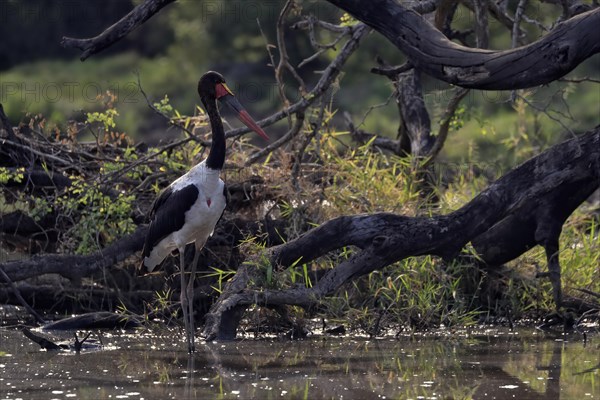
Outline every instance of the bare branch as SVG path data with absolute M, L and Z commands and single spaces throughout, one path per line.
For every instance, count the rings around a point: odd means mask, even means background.
M 413 64 L 422 71 L 436 78 L 458 86 L 488 90 L 510 90 L 536 86 L 551 82 L 565 75 L 586 59 L 600 51 L 600 41 L 596 40 L 594 35 L 600 22 L 600 9 L 584 12 L 560 24 L 552 31 L 539 40 L 528 45 L 511 50 L 495 51 L 470 48 L 453 43 L 421 16 L 392 0 L 327 0 L 331 3 L 350 13 L 382 34 L 407 55 Z
M 301 110 L 295 113 L 296 119 L 294 126 L 285 134 L 274 142 L 270 144 L 262 149 L 250 155 L 245 163 L 246 166 L 253 164 L 266 155 L 282 146 L 287 143 L 292 139 L 299 133 L 302 128 L 304 120 L 304 112 L 305 111 Z
M 308 132 L 305 138 L 300 145 L 294 152 L 295 156 L 295 161 L 292 167 L 291 175 L 292 181 L 292 185 L 299 191 L 298 179 L 301 169 L 303 156 L 307 146 L 318 134 L 323 124 L 323 120 L 325 112 L 326 100 L 323 96 L 321 99 L 321 104 L 317 111 L 317 115 L 315 120 L 311 122 L 312 130 Z
M 415 67 L 409 61 L 399 66 L 393 67 L 382 66 L 378 67 L 373 67 L 370 72 L 376 74 L 385 76 L 393 80 L 397 78 L 398 75 L 411 69 Z M 381 59 L 378 59 L 378 64 L 382 64 Z
M 511 42 L 511 47 L 516 49 L 517 45 L 518 39 L 520 32 L 520 27 L 519 27 L 525 8 L 527 4 L 527 0 L 519 0 L 515 14 L 513 25 L 511 33 L 512 37 Z
M 102 180 L 102 182 L 109 182 L 118 178 L 140 165 L 142 165 L 153 159 L 157 157 L 162 153 L 167 152 L 184 144 L 193 140 L 193 136 L 188 137 L 166 145 L 157 149 L 157 151 L 140 158 L 134 162 L 131 163 L 125 167 L 110 174 L 105 175 Z
M 285 42 L 284 29 L 284 22 L 287 15 L 295 5 L 294 0 L 288 0 L 279 15 L 277 23 L 277 38 L 278 50 L 280 54 L 279 62 L 275 70 L 275 77 L 280 93 L 281 99 L 285 107 L 288 107 L 290 103 L 285 94 L 284 90 L 285 86 L 283 82 L 283 73 L 284 69 L 288 70 L 300 86 L 300 90 L 301 94 L 306 93 L 306 87 L 304 82 L 295 69 L 290 63 Z M 290 122 L 289 120 L 291 128 L 291 119 Z
M 428 159 L 423 166 L 423 169 L 433 162 L 443 147 L 449 131 L 451 121 L 454 116 L 460 102 L 468 93 L 470 89 L 456 88 L 453 96 L 446 107 L 446 109 L 442 118 L 440 126 L 436 140 L 433 146 L 427 155 Z
M 501 7 L 496 1 L 488 1 L 487 3 L 489 14 L 508 29 L 512 31 L 514 25 L 514 21 L 512 17 L 507 14 L 506 10 Z M 525 32 L 523 29 L 519 28 L 517 39 L 519 45 L 526 45 L 525 36 Z M 472 0 L 463 0 L 460 2 L 472 11 L 475 12 L 475 6 Z M 524 17 L 527 22 L 534 24 L 544 31 L 549 30 L 540 23 L 535 20 L 531 20 Z
M 570 16 L 571 15 L 570 10 L 570 4 L 569 0 L 560 0 L 560 3 L 562 7 L 562 12 L 561 19 L 563 20 L 567 20 Z
M 61 165 L 71 167 L 77 169 L 80 171 L 82 170 L 75 165 L 69 160 L 64 159 L 54 155 L 43 152 L 26 145 L 8 140 L 4 140 L 4 144 L 8 144 L 14 147 L 33 154 L 43 159 L 45 159 Z
M 451 30 L 451 24 L 455 14 L 458 4 L 458 0 L 441 0 L 436 10 L 434 20 L 434 24 L 436 28 L 447 35 Z
M 316 37 L 316 33 L 314 27 L 316 23 L 317 19 L 313 16 L 309 16 L 307 19 L 309 23 L 308 22 L 309 39 L 312 45 L 315 50 L 322 50 L 335 49 L 336 44 L 347 34 L 351 31 L 346 27 L 342 30 L 340 35 L 339 35 L 331 42 L 327 44 L 322 44 L 317 41 Z
M 600 80 L 598 79 L 586 77 L 581 77 L 583 78 L 563 78 L 559 79 L 559 81 L 572 83 L 576 83 L 589 82 L 593 83 L 600 84 Z
M 65 255 L 51 254 L 40 256 L 35 256 L 28 260 L 9 261 L 0 264 L 0 266 L 12 281 L 18 281 L 48 273 L 56 273 L 72 280 L 77 280 L 83 277 L 110 267 L 125 259 L 135 252 L 141 250 L 147 229 L 147 226 L 140 226 L 134 233 L 116 241 L 102 250 L 92 254 L 86 255 Z
M 147 104 L 148 107 L 158 115 L 168 122 L 169 124 L 174 126 L 182 130 L 187 134 L 189 139 L 197 142 L 201 144 L 206 147 L 210 146 L 210 142 L 204 141 L 199 138 L 190 130 L 183 124 L 175 121 L 170 117 L 166 114 L 162 112 L 158 109 L 154 105 L 150 100 L 142 87 L 140 78 L 139 73 L 136 73 L 138 87 Z
M 365 131 L 356 127 L 352 121 L 351 117 L 349 113 L 345 112 L 344 115 L 344 119 L 347 125 L 353 139 L 359 143 L 363 144 L 368 142 L 369 140 L 373 140 L 372 145 L 380 148 L 388 150 L 395 154 L 401 154 L 401 146 L 399 140 L 392 139 L 384 137 L 371 133 Z
M 542 108 L 537 106 L 525 97 L 519 94 L 516 95 L 516 96 L 536 111 L 544 113 L 546 116 L 558 124 L 566 131 L 570 133 L 573 137 L 575 134 L 572 130 L 557 117 L 551 114 L 548 110 L 548 106 Z
M 316 59 L 325 52 L 330 49 L 335 49 L 335 46 L 346 36 L 351 33 L 350 27 L 344 27 L 321 21 L 312 15 L 307 17 L 303 20 L 293 25 L 291 29 L 305 29 L 309 31 L 309 37 L 311 44 L 316 51 L 314 54 L 304 59 L 298 64 L 298 68 L 300 68 Z M 315 26 L 319 26 L 326 30 L 340 33 L 333 41 L 328 44 L 321 44 L 316 39 Z
M 99 35 L 93 38 L 81 39 L 66 37 L 62 37 L 61 45 L 66 48 L 77 48 L 83 51 L 80 60 L 85 61 L 88 57 L 101 51 L 110 46 L 124 37 L 158 12 L 164 7 L 177 0 L 146 0 L 137 6 L 129 13 L 117 22 L 108 28 Z
M 308 29 L 312 26 L 315 25 L 319 27 L 328 31 L 333 32 L 345 34 L 350 33 L 351 29 L 347 26 L 342 26 L 334 24 L 324 21 L 320 20 L 313 16 L 309 16 L 304 19 L 292 25 L 292 29 Z
M 308 92 L 302 99 L 281 111 L 277 112 L 266 118 L 257 122 L 259 126 L 263 127 L 271 125 L 284 118 L 301 110 L 306 110 L 317 99 L 324 94 L 334 81 L 342 70 L 343 66 L 358 47 L 363 38 L 370 32 L 370 28 L 362 24 L 358 24 L 352 27 L 352 35 L 344 45 L 337 56 L 327 67 L 322 73 L 321 77 L 313 89 Z M 226 131 L 226 138 L 237 137 L 250 131 L 248 127 L 244 127 Z
M 358 124 L 359 127 L 363 126 L 368 116 L 376 109 L 384 107 L 388 105 L 393 98 L 397 95 L 396 91 L 392 91 L 388 97 L 387 96 L 386 100 L 380 103 L 369 106 L 365 112 L 364 113 L 359 123 Z
M 488 48 L 489 44 L 489 37 L 488 22 L 487 13 L 488 5 L 487 7 L 488 0 L 473 0 L 475 11 L 475 19 L 476 47 L 479 48 Z

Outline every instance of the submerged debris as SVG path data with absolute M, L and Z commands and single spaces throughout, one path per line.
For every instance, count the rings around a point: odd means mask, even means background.
M 101 349 L 103 346 L 101 342 L 96 340 L 88 341 L 88 339 L 92 332 L 90 332 L 80 341 L 76 333 L 74 333 L 74 337 L 75 341 L 72 343 L 56 343 L 42 336 L 36 334 L 27 328 L 23 328 L 22 333 L 28 338 L 39 345 L 43 349 L 50 351 L 58 351 L 62 350 L 69 351 L 74 351 L 78 354 L 82 349 L 83 345 L 87 340 L 88 342 L 86 349 Z

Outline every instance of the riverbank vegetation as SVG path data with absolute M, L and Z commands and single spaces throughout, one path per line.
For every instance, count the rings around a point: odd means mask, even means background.
M 388 211 L 412 217 L 448 214 L 464 205 L 501 175 L 472 152 L 462 164 L 439 164 L 427 175 L 419 174 L 418 160 L 386 153 L 369 143 L 357 144 L 350 133 L 327 124 L 334 110 L 326 108 L 322 132 L 306 144 L 304 162 L 300 167 L 288 150 L 279 149 L 244 167 L 259 150 L 244 138 L 228 144 L 229 157 L 224 177 L 230 191 L 230 205 L 203 255 L 197 299 L 204 311 L 236 271 L 245 254 L 298 238 L 309 229 L 339 216 Z M 203 153 L 202 141 L 210 139 L 207 133 L 151 149 L 114 127 L 111 117 L 119 112 L 109 100 L 103 113 L 89 114 L 86 128 L 98 135 L 95 142 L 80 142 L 72 130 L 59 131 L 41 117 L 30 118 L 26 134 L 20 134 L 14 143 L 31 149 L 41 162 L 40 171 L 2 167 L 0 177 L 3 188 L 3 242 L 10 254 L 61 253 L 77 257 L 96 256 L 143 227 L 152 201 L 159 190 L 188 169 Z M 294 308 L 286 322 L 317 329 L 315 318 L 325 320 L 324 329 L 344 327 L 347 332 L 372 335 L 474 324 L 483 322 L 512 323 L 523 319 L 540 325 L 554 308 L 550 281 L 535 276 L 546 267 L 544 250 L 537 247 L 498 270 L 490 270 L 478 264 L 476 252 L 468 246 L 456 260 L 449 262 L 430 256 L 410 257 L 353 281 L 322 301 L 317 309 Z M 49 271 L 22 271 L 26 278 L 18 288 L 32 306 L 48 313 L 68 314 L 106 310 L 142 317 L 169 316 L 177 307 L 177 281 L 173 258 L 166 261 L 165 273 L 134 279 L 139 257 L 137 251 L 122 255 L 120 262 L 106 269 L 89 264 L 82 272 L 66 262 Z M 593 301 L 600 288 L 597 278 L 600 253 L 597 204 L 583 203 L 567 221 L 559 241 L 564 294 Z M 356 252 L 350 246 L 331 255 L 278 273 L 268 266 L 264 270 L 263 282 L 254 283 L 269 289 L 283 289 L 298 286 L 310 287 L 326 272 Z M 258 307 L 248 314 L 246 328 L 272 332 L 272 314 Z M 206 132 L 206 119 L 200 114 L 189 118 L 189 130 Z M 19 303 L 9 286 L 0 291 L 4 302 Z M 311 123 L 306 121 L 299 138 L 311 136 Z M 188 120 L 187 116 L 172 114 L 173 121 Z M 167 101 L 155 105 L 169 111 Z
M 588 39 L 599 12 L 592 5 L 566 13 L 542 13 L 507 24 L 506 15 L 490 9 L 490 24 L 466 4 L 452 3 L 450 9 L 422 3 L 409 10 L 394 2 L 379 0 L 380 7 L 362 8 L 359 1 L 287 2 L 262 21 L 244 19 L 229 32 L 218 18 L 234 18 L 191 1 L 161 12 L 158 30 L 130 40 L 156 45 L 141 54 L 128 48 L 104 58 L 94 56 L 82 64 L 60 58 L 32 60 L 2 72 L 0 150 L 1 303 L 28 306 L 39 323 L 74 313 L 112 311 L 141 323 L 173 324 L 180 320 L 175 257 L 168 258 L 161 273 L 139 277 L 136 270 L 153 200 L 162 189 L 206 156 L 211 138 L 206 116 L 197 99 L 196 80 L 205 69 L 220 69 L 241 102 L 248 106 L 274 140 L 261 147 L 242 135 L 246 132 L 227 123 L 227 159 L 224 175 L 230 203 L 200 259 L 195 298 L 198 321 L 206 322 L 206 338 L 233 338 L 239 325 L 244 332 L 301 336 L 311 331 L 379 335 L 487 323 L 580 327 L 585 322 L 597 323 L 600 254 L 598 197 L 598 45 Z M 386 9 L 408 17 L 406 24 L 423 34 L 417 38 L 393 30 L 406 28 L 376 13 Z M 499 59 L 515 57 L 503 67 L 495 58 L 494 46 L 509 49 Z M 170 4 L 168 0 L 139 1 L 133 14 L 146 4 Z M 580 39 L 565 57 L 561 43 L 572 43 L 575 35 Z M 436 63 L 453 59 L 456 64 L 435 68 Z M 465 22 L 474 18 L 479 24 L 474 32 Z M 204 15 L 200 38 L 197 16 Z M 190 247 L 184 256 L 189 263 L 194 253 Z M 436 19 L 434 27 L 421 14 Z

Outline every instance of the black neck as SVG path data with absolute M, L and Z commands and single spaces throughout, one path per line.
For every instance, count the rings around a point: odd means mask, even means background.
M 216 103 L 216 99 L 201 99 L 209 118 L 212 132 L 212 143 L 206 163 L 206 166 L 211 169 L 217 170 L 221 170 L 224 165 L 226 148 L 224 130 L 222 122 Z

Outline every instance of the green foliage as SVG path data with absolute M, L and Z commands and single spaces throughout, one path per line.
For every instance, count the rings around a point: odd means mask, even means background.
M 243 64 L 267 65 L 266 45 L 254 17 L 233 22 L 236 13 L 222 12 L 228 3 L 220 0 L 208 5 L 194 1 L 180 2 L 148 23 L 152 30 L 158 29 L 160 51 L 151 57 L 141 57 L 134 51 L 79 62 L 50 60 L 21 65 L 2 73 L 2 81 L 17 92 L 1 99 L 9 115 L 19 115 L 24 109 L 35 115 L 42 112 L 59 127 L 71 120 L 83 122 L 87 129 L 70 132 L 66 139 L 72 146 L 94 134 L 98 142 L 94 173 L 77 166 L 68 169 L 71 186 L 56 194 L 36 196 L 21 195 L 10 207 L 23 209 L 37 221 L 54 212 L 59 222 L 70 227 L 60 238 L 61 251 L 85 254 L 99 249 L 135 229 L 136 205 L 148 201 L 168 182 L 187 170 L 202 149 L 194 141 L 165 153 L 152 148 L 145 154 L 138 153 L 130 138 L 116 129 L 117 125 L 133 136 L 150 113 L 131 72 L 135 67 L 150 98 L 168 93 L 153 103 L 157 110 L 188 128 L 195 120 L 198 100 L 195 85 L 202 71 L 226 61 L 232 70 Z M 597 111 L 588 105 L 600 103 L 600 93 L 595 86 L 556 82 L 536 90 L 521 91 L 513 103 L 509 93 L 471 91 L 450 122 L 451 132 L 439 160 L 467 165 L 434 190 L 440 200 L 438 209 L 425 209 L 416 161 L 372 150 L 371 142 L 357 148 L 347 133 L 333 127 L 338 109 L 360 118 L 368 108 L 387 99 L 393 90 L 388 80 L 367 74 L 376 53 L 387 61 L 399 64 L 398 50 L 375 34 L 363 40 L 358 53 L 349 60 L 328 101 L 336 106 L 325 109 L 324 128 L 306 148 L 306 158 L 314 169 L 298 177 L 299 191 L 288 179 L 294 162 L 290 154 L 271 153 L 262 165 L 245 168 L 241 173 L 266 177 L 268 196 L 256 201 L 261 209 L 268 205 L 277 216 L 290 222 L 282 236 L 292 240 L 310 227 L 340 215 L 385 211 L 409 215 L 450 212 L 465 204 L 489 184 L 489 179 L 470 165 L 498 165 L 497 175 L 555 143 L 565 131 L 559 119 L 576 132 L 597 123 Z M 469 264 L 445 264 L 433 256 L 409 258 L 360 279 L 322 302 L 322 314 L 330 319 L 351 317 L 355 328 L 374 335 L 387 328 L 405 326 L 423 329 L 441 325 L 467 325 L 486 313 L 526 316 L 552 308 L 549 281 L 532 278 L 546 263 L 543 251 L 536 248 L 501 272 L 499 300 L 484 302 L 485 274 Z M 580 288 L 600 292 L 597 280 L 600 253 L 597 221 L 578 210 L 567 223 L 561 237 L 561 257 L 565 292 Z M 264 257 L 253 262 L 264 274 L 256 286 L 283 290 L 296 285 L 313 286 L 315 273 L 326 271 L 355 254 L 351 247 L 309 263 L 298 260 L 284 272 L 277 271 Z M 359 128 L 385 136 L 396 136 L 398 124 L 398 108 L 392 101 L 370 114 Z M 253 106 L 264 112 L 282 109 L 273 93 L 273 77 L 262 70 L 243 78 L 261 93 Z M 286 23 L 319 7 L 319 17 L 348 27 L 358 22 L 350 16 L 311 0 L 297 3 Z M 438 88 L 423 75 L 423 86 L 434 127 L 447 106 L 446 87 Z M 287 34 L 288 55 L 293 66 L 313 54 L 306 36 Z M 203 277 L 215 282 L 211 287 L 218 293 L 234 272 L 213 266 Z M 497 24 L 490 27 L 491 47 L 510 48 L 510 32 Z M 262 12 L 260 23 L 268 43 L 274 43 L 277 12 Z M 239 140 L 227 163 L 243 165 L 252 147 Z M 23 169 L 0 168 L 0 184 L 23 181 Z M 261 237 L 250 237 L 242 246 L 242 252 L 251 256 L 265 250 Z M 34 82 L 55 82 L 63 92 L 55 101 L 48 101 L 48 87 Z M 164 309 L 173 302 L 171 291 L 158 292 L 155 307 Z M 298 137 L 309 136 L 317 111 L 308 109 L 306 125 Z M 255 93 L 240 82 L 232 82 L 233 90 L 249 98 Z M 300 72 L 308 84 L 321 77 L 306 71 L 319 70 L 316 64 Z M 579 67 L 578 76 L 595 73 L 597 61 Z M 330 43 L 336 36 L 316 29 L 316 40 Z M 328 48 L 316 62 L 330 61 L 336 55 L 335 50 Z M 469 18 L 462 18 L 454 28 L 464 30 L 470 27 Z M 66 136 L 48 133 L 48 140 L 58 141 Z M 77 82 L 73 96 L 67 89 Z M 539 34 L 528 31 L 531 40 Z M 142 34 L 136 41 L 147 43 Z M 294 85 L 285 81 L 288 91 Z
M 0 167 L 0 185 L 4 185 L 11 181 L 19 183 L 23 181 L 25 169 L 23 168 L 19 168 L 13 171 L 5 167 Z
M 343 13 L 341 17 L 340 18 L 340 25 L 343 26 L 352 26 L 356 25 L 359 21 L 347 13 Z
M 213 272 L 206 271 L 208 272 L 199 272 L 199 279 L 207 279 L 216 278 L 216 286 L 211 286 L 211 288 L 220 294 L 226 281 L 234 276 L 237 271 L 225 270 L 214 267 L 209 267 Z
M 172 114 L 174 110 L 172 106 L 169 101 L 169 99 L 167 95 L 165 95 L 163 99 L 162 99 L 158 102 L 156 102 L 153 104 L 156 109 L 160 112 L 167 115 L 171 115 Z
M 116 125 L 114 118 L 119 115 L 116 109 L 108 109 L 103 112 L 94 112 L 86 114 L 88 124 L 89 123 L 100 122 L 104 128 L 105 131 L 109 131 L 110 129 L 115 127 Z
M 35 221 L 39 221 L 45 216 L 53 211 L 53 202 L 48 199 L 44 197 L 35 197 L 31 209 L 29 210 L 29 214 Z
M 470 267 L 453 265 L 446 267 L 430 256 L 409 258 L 388 267 L 384 270 L 374 272 L 354 282 L 351 288 L 343 290 L 338 297 L 325 300 L 324 305 L 330 318 L 338 319 L 345 314 L 350 314 L 353 328 L 374 335 L 385 334 L 390 328 L 396 331 L 409 327 L 419 330 L 434 328 L 442 325 L 449 327 L 471 325 L 476 321 L 479 313 L 474 306 L 471 296 L 463 287 L 462 280 L 468 277 L 467 273 Z
M 72 185 L 68 188 L 64 194 L 56 198 L 55 205 L 67 211 L 65 218 L 76 213 L 77 218 L 68 234 L 70 238 L 76 239 L 75 252 L 85 254 L 101 249 L 99 242 L 108 243 L 134 231 L 136 226 L 131 217 L 135 196 L 122 193 L 112 196 L 101 190 L 93 183 L 87 182 L 77 177 L 73 177 Z
M 347 133 L 337 133 L 323 139 L 321 145 L 324 149 L 322 156 L 330 171 L 333 181 L 332 185 L 325 188 L 325 194 L 327 201 L 325 209 L 330 216 L 342 214 L 383 211 L 405 213 L 410 213 L 419 195 L 418 190 L 419 181 L 415 176 L 410 160 L 374 151 L 370 142 L 360 147 L 341 152 L 337 144 L 338 139 Z
M 464 105 L 459 105 L 461 106 L 458 106 L 454 114 L 450 120 L 450 129 L 454 131 L 458 131 L 463 128 L 464 124 L 464 120 L 466 109 Z

